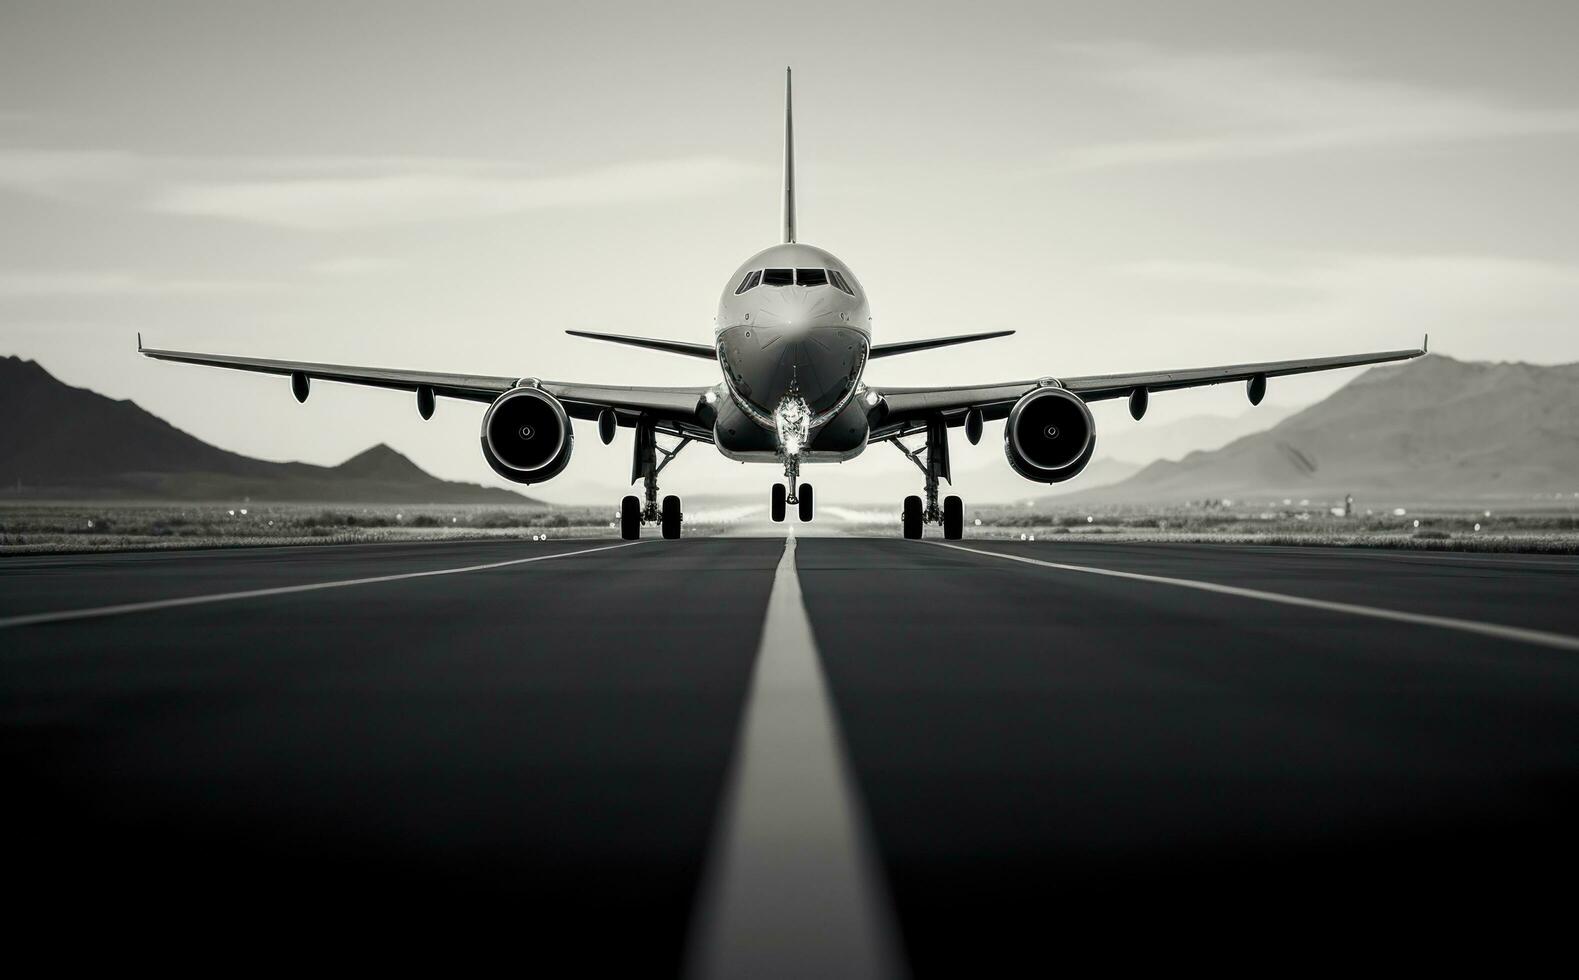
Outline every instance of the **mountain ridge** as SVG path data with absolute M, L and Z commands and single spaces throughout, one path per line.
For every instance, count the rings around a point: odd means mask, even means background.
M 228 500 L 242 498 L 283 502 L 434 504 L 490 503 L 519 505 L 540 503 L 507 489 L 441 480 L 382 442 L 335 466 L 259 460 L 215 447 L 159 418 L 128 399 L 119 400 L 62 382 L 36 362 L 9 355 L 0 359 L 0 412 L 7 421 L 0 429 L 0 497 L 18 499 L 111 498 L 159 500 Z
M 1119 503 L 1154 503 L 1253 496 L 1341 497 L 1344 493 L 1436 499 L 1524 496 L 1579 491 L 1579 364 L 1548 366 L 1516 362 L 1469 362 L 1430 354 L 1410 363 L 1371 368 L 1325 399 L 1291 415 L 1266 430 L 1241 437 L 1217 449 L 1190 453 L 1181 459 L 1156 461 L 1124 481 L 1090 492 L 1089 498 Z

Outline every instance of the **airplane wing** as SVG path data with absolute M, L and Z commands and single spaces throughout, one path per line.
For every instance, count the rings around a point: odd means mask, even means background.
M 1422 348 L 1338 356 L 1172 370 L 1029 380 L 975 386 L 876 388 L 883 403 L 871 437 L 875 441 L 924 429 L 929 418 L 941 417 L 951 426 L 961 425 L 970 409 L 979 409 L 986 420 L 1006 418 L 1012 405 L 1025 393 L 1045 384 L 1059 385 L 1089 401 L 1126 397 L 1139 390 L 1148 393 L 1240 381 L 1263 386 L 1268 378 L 1411 359 L 1427 353 L 1425 344 Z
M 292 377 L 293 388 L 300 384 L 298 398 L 305 400 L 308 382 L 313 379 L 409 391 L 430 390 L 433 395 L 489 403 L 504 392 L 520 385 L 524 379 L 513 376 L 484 376 L 256 358 L 144 348 L 139 337 L 138 352 L 153 359 L 218 367 Z M 711 442 L 711 426 L 702 404 L 709 387 L 641 387 L 598 385 L 538 380 L 537 384 L 561 401 L 570 417 L 594 421 L 604 409 L 614 409 L 618 423 L 631 427 L 639 416 L 655 422 L 660 430 Z

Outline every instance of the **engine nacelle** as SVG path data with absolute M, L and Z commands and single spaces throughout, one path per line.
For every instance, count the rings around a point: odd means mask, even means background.
M 482 420 L 481 443 L 483 456 L 496 473 L 514 482 L 528 484 L 544 482 L 559 474 L 569 462 L 573 446 L 573 432 L 568 415 L 559 400 L 538 388 L 518 387 L 501 394 L 488 408 Z
M 1050 484 L 1063 482 L 1077 475 L 1091 459 L 1095 446 L 1095 424 L 1088 407 L 1078 396 L 1063 388 L 1044 387 L 1028 392 L 1011 409 L 1005 425 L 1005 453 L 1012 468 L 1026 479 Z

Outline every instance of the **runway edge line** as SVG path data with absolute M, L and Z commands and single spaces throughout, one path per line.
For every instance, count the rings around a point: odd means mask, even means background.
M 934 541 L 922 543 L 983 556 L 1065 571 L 1160 584 L 1287 605 L 1452 630 L 1569 651 L 1579 652 L 1579 638 L 1562 634 L 1470 620 L 1309 598 L 1202 581 L 1054 562 Z
M 580 550 L 460 567 L 342 580 L 193 596 L 81 609 L 28 614 L 0 619 L 0 629 L 89 619 L 252 598 L 257 598 L 447 575 L 461 574 L 607 551 L 643 543 L 638 541 Z

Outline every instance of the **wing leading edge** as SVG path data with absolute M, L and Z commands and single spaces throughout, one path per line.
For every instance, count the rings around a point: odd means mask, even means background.
M 1013 404 L 1025 393 L 1044 384 L 1057 384 L 1089 401 L 1126 397 L 1138 390 L 1155 392 L 1324 371 L 1412 359 L 1427 353 L 1424 343 L 1421 348 L 1314 358 L 1159 371 L 1043 379 L 974 386 L 915 388 L 878 388 L 884 408 L 871 436 L 875 439 L 889 438 L 916 429 L 929 417 L 942 416 L 952 425 L 963 424 L 965 413 L 978 408 L 986 420 L 1005 418 Z
M 660 387 L 599 385 L 516 378 L 512 376 L 485 376 L 270 359 L 145 348 L 138 337 L 138 352 L 153 359 L 270 374 L 415 392 L 426 387 L 435 395 L 486 403 L 491 402 L 501 394 L 524 383 L 534 383 L 560 400 L 571 417 L 595 421 L 604 409 L 613 409 L 620 424 L 630 426 L 640 417 L 660 423 L 660 429 L 711 442 L 710 408 L 705 401 L 709 387 Z

